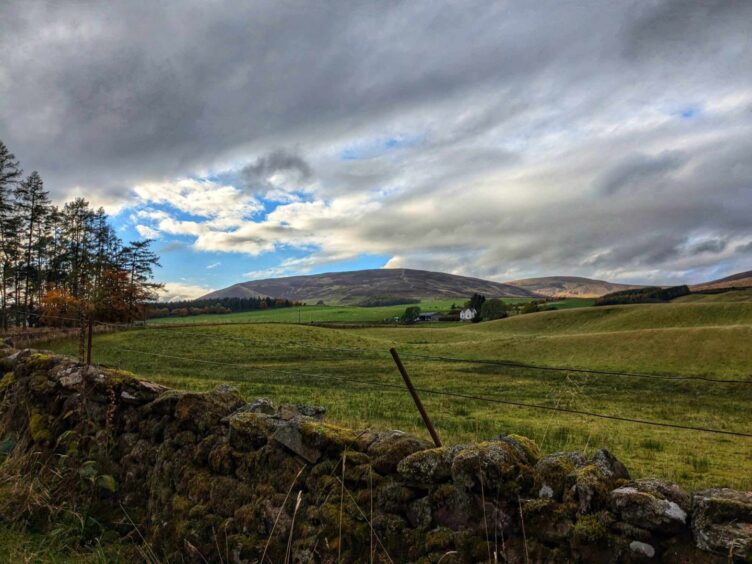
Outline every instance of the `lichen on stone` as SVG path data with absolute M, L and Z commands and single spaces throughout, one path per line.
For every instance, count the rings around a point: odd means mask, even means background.
M 7 372 L 0 380 L 0 392 L 11 386 L 16 380 L 15 376 L 13 372 Z
M 52 437 L 51 432 L 48 427 L 46 416 L 35 409 L 31 413 L 29 418 L 28 425 L 31 436 L 35 443 L 50 441 Z

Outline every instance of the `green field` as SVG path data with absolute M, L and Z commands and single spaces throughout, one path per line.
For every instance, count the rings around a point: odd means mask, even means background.
M 403 313 L 408 305 L 373 307 L 312 305 L 298 307 L 282 308 L 226 314 L 211 314 L 181 317 L 155 318 L 148 321 L 150 325 L 168 324 L 215 323 L 233 322 L 238 323 L 254 322 L 265 323 L 275 322 L 292 323 L 374 323 L 391 322 Z M 423 312 L 447 312 L 453 305 L 462 306 L 465 300 L 460 298 L 439 300 L 424 300 L 417 304 Z M 591 299 L 574 298 L 548 303 L 547 305 L 560 309 L 565 309 L 591 306 L 595 301 Z M 502 298 L 507 304 L 517 304 L 530 302 L 531 298 Z
M 407 393 L 398 388 L 381 388 L 372 383 L 402 385 L 387 350 L 394 345 L 401 353 L 417 387 L 523 403 L 534 403 L 608 414 L 751 433 L 752 385 L 664 379 L 659 376 L 673 373 L 751 380 L 752 303 L 674 303 L 570 309 L 529 314 L 487 323 L 341 328 L 291 324 L 250 324 L 141 329 L 95 337 L 94 361 L 132 371 L 142 376 L 180 389 L 207 390 L 222 382 L 237 386 L 248 399 L 263 396 L 278 400 L 322 404 L 334 420 L 359 427 L 400 428 L 426 436 L 419 417 Z M 449 443 L 487 438 L 503 433 L 521 433 L 535 439 L 545 451 L 610 449 L 639 476 L 660 476 L 694 488 L 715 485 L 752 488 L 752 439 L 656 427 L 424 393 L 423 398 L 441 436 Z M 644 372 L 652 377 L 611 376 L 424 359 L 412 354 L 520 361 L 531 364 Z M 75 355 L 77 344 L 62 341 L 48 345 L 53 349 Z
M 732 290 L 720 293 L 708 294 L 695 293 L 675 299 L 673 303 L 698 302 L 752 302 L 752 288 L 737 290 Z

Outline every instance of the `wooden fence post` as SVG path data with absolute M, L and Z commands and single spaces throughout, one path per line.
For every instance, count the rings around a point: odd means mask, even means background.
M 93 326 L 93 320 L 91 316 L 89 316 L 88 321 L 87 349 L 86 358 L 86 362 L 87 366 L 91 366 L 92 356 L 92 348 Z
M 429 416 L 423 405 L 399 356 L 395 348 L 391 348 L 390 352 L 399 371 L 403 379 L 430 434 L 437 448 L 443 446 Z

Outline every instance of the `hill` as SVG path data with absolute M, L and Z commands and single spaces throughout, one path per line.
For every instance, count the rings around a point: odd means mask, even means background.
M 674 300 L 673 303 L 702 302 L 752 302 L 752 287 L 749 288 L 719 292 L 707 293 L 692 293 L 686 296 L 680 297 Z
M 597 298 L 609 293 L 642 287 L 637 285 L 628 285 L 581 277 L 561 276 L 551 276 L 547 277 L 532 278 L 510 281 L 507 284 L 524 289 L 533 293 L 549 297 L 562 298 L 568 297 Z
M 343 304 L 359 304 L 375 298 L 450 298 L 465 299 L 477 292 L 489 297 L 538 297 L 535 292 L 511 285 L 475 278 L 436 272 L 408 269 L 373 269 L 366 270 L 266 279 L 239 283 L 224 289 L 209 293 L 199 299 L 213 299 L 233 297 L 267 296 L 311 303 L 318 301 Z
M 690 286 L 690 290 L 694 292 L 708 290 L 731 288 L 747 288 L 752 287 L 752 271 L 746 271 L 723 278 L 695 285 Z

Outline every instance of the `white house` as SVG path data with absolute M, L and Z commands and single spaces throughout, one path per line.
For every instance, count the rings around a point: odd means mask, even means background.
M 463 309 L 460 313 L 460 320 L 463 321 L 472 321 L 475 317 L 477 313 L 475 309 L 473 308 L 466 308 L 468 309 Z

